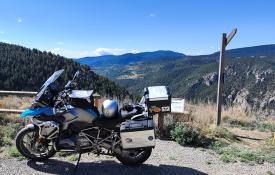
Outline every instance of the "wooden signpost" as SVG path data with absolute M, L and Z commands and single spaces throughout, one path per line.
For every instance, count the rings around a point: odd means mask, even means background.
M 236 28 L 231 31 L 231 32 L 227 37 L 226 33 L 224 33 L 222 34 L 221 45 L 220 57 L 219 64 L 219 73 L 218 82 L 217 99 L 217 112 L 216 121 L 216 125 L 219 126 L 221 122 L 221 106 L 223 102 L 223 98 L 222 96 L 224 88 L 224 61 L 225 49 L 227 45 L 228 45 L 231 40 L 235 35 L 237 31 L 237 28 Z

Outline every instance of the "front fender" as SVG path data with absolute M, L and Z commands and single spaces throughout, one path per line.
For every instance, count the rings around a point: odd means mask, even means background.
M 27 109 L 21 113 L 19 117 L 22 118 L 26 118 L 24 117 L 30 116 L 35 117 L 39 115 L 43 115 L 41 114 L 48 116 L 54 115 L 53 108 L 49 107 L 41 107 L 43 108 Z
M 34 124 L 27 124 L 25 127 L 25 128 L 34 129 L 35 128 Z

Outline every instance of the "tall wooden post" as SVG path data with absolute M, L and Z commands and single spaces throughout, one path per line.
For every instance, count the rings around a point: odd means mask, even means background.
M 164 131 L 164 114 L 160 113 L 158 115 L 158 127 L 160 135 L 161 139 L 162 138 Z
M 223 98 L 224 82 L 224 61 L 225 49 L 226 47 L 234 36 L 236 34 L 237 30 L 236 28 L 234 29 L 233 29 L 231 33 L 227 36 L 226 37 L 226 33 L 223 33 L 222 35 L 221 42 L 219 66 L 218 84 L 217 97 L 217 109 L 216 124 L 218 127 L 221 123 L 221 106 L 223 102 Z
M 224 86 L 224 54 L 227 40 L 226 37 L 226 33 L 224 33 L 222 34 L 221 43 L 221 47 L 219 63 L 219 69 L 218 82 L 217 99 L 217 113 L 216 124 L 217 126 L 220 125 L 221 121 L 221 105 L 223 101 L 222 98 L 224 97 L 222 97 Z

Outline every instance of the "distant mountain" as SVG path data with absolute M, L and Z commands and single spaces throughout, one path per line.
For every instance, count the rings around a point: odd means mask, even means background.
M 248 47 L 233 49 L 226 51 L 226 54 L 230 57 L 238 57 L 257 56 L 274 56 L 275 54 L 275 44 L 270 44 L 272 45 L 264 45 L 258 46 Z M 218 52 L 213 55 L 219 54 Z
M 86 57 L 78 59 L 75 60 L 81 64 L 85 64 L 88 65 L 92 67 L 103 66 L 107 66 L 116 64 L 125 65 L 129 64 L 132 62 L 151 62 L 155 60 L 159 60 L 168 58 L 171 59 L 176 59 L 184 56 L 184 54 L 179 53 L 171 51 L 164 51 L 162 50 L 153 52 L 133 53 L 129 53 L 117 56 L 113 55 L 109 55 L 94 57 Z
M 216 101 L 216 96 L 218 73 L 218 66 L 219 52 L 208 55 L 194 56 L 188 56 L 183 54 L 170 51 L 158 51 L 156 52 L 150 52 L 135 54 L 127 54 L 119 56 L 108 56 L 84 58 L 76 60 L 82 64 L 88 64 L 94 71 L 115 81 L 122 86 L 126 87 L 129 91 L 135 94 L 140 94 L 144 87 L 155 85 L 168 85 L 172 89 L 173 97 L 182 97 L 195 102 L 206 101 Z M 224 96 L 226 104 L 238 104 L 249 110 L 257 111 L 261 115 L 275 115 L 275 45 L 264 45 L 260 46 L 250 47 L 228 50 L 225 55 L 225 91 Z
M 49 52 L 42 52 L 36 49 L 30 49 L 16 45 L 8 44 L 0 42 L 0 90 L 26 90 L 37 91 L 47 78 L 55 71 L 61 69 L 65 69 L 64 75 L 62 75 L 61 84 L 66 82 L 74 76 L 75 71 L 81 69 L 80 64 L 75 62 L 71 59 L 67 59 L 61 56 L 53 54 Z M 119 87 L 113 82 L 109 80 L 90 71 L 83 80 L 82 84 L 84 89 L 93 89 L 101 95 L 106 96 L 116 97 L 122 99 L 126 97 L 130 97 L 129 92 L 124 88 Z

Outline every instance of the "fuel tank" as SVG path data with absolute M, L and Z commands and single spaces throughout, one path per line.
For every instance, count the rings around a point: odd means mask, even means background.
M 67 129 L 70 127 L 72 127 L 80 130 L 93 126 L 93 122 L 99 117 L 99 113 L 96 109 L 90 108 L 92 109 L 74 108 L 70 108 L 67 113 L 66 113 L 62 115 L 66 118 L 66 122 L 64 123 L 63 124 L 63 130 Z

